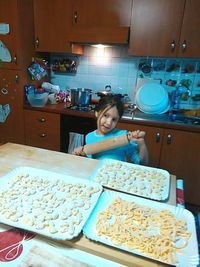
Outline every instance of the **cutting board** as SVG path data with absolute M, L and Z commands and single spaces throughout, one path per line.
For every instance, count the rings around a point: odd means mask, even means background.
M 26 256 L 22 261 L 17 267 L 48 267 L 64 267 L 68 266 L 73 267 L 92 267 L 92 265 L 89 265 L 73 259 L 63 255 L 57 252 L 53 252 L 49 250 L 48 251 L 40 247 L 36 246 L 33 246 Z

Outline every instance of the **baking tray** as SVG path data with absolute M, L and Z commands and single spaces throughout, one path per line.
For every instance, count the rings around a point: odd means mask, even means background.
M 97 166 L 90 179 L 101 184 L 105 187 L 117 190 L 122 192 L 131 194 L 147 198 L 154 200 L 162 201 L 166 201 L 169 197 L 170 183 L 170 175 L 168 171 L 161 169 L 143 166 L 110 159 L 103 159 Z
M 13 170 L 0 179 L 0 197 L 1 201 L 0 212 L 0 222 L 6 224 L 31 231 L 54 239 L 63 240 L 70 240 L 77 236 L 81 231 L 84 225 L 95 205 L 103 189 L 101 185 L 97 183 L 72 176 L 64 175 L 40 169 L 29 167 L 20 167 Z
M 185 267 L 192 266 L 197 266 L 199 262 L 198 248 L 197 241 L 196 231 L 194 218 L 191 212 L 185 209 L 178 207 L 155 201 L 149 200 L 142 198 L 118 192 L 107 191 L 102 193 L 95 208 L 86 223 L 83 229 L 83 234 L 88 238 L 125 251 L 161 262 L 166 263 L 173 266 Z M 128 202 L 129 207 L 134 203 L 143 207 L 152 209 L 152 213 L 156 212 L 167 211 L 174 215 L 176 220 L 182 220 L 186 223 L 187 227 L 187 231 L 191 234 L 188 241 L 187 245 L 183 248 L 175 251 L 176 262 L 172 262 L 171 260 L 164 260 L 150 253 L 148 255 L 144 250 L 143 252 L 138 248 L 128 247 L 124 244 L 111 240 L 110 236 L 98 235 L 96 228 L 99 214 L 104 211 L 109 207 L 113 200 L 119 199 L 119 198 Z M 115 227 L 117 223 L 113 215 L 111 216 L 107 213 L 108 214 L 103 218 L 108 218 L 107 223 L 101 221 L 100 226 L 107 226 L 103 229 L 108 229 L 108 222 Z M 152 228 L 148 229 L 148 235 L 157 235 L 161 231 L 155 223 L 155 221 L 151 224 Z M 127 231 L 121 232 L 124 228 L 129 229 L 124 221 L 121 225 L 122 227 L 118 227 L 119 231 L 114 231 L 114 238 L 118 237 L 119 233 L 123 233 L 123 239 L 126 235 Z M 168 235 L 161 235 L 163 245 L 167 241 Z M 181 239 L 174 243 L 180 247 L 184 243 Z M 131 223 L 136 223 L 134 215 L 130 219 Z M 146 239 L 145 242 L 141 241 L 143 245 L 148 245 L 148 239 Z M 131 232 L 132 235 L 138 234 L 138 230 L 134 230 L 136 231 Z M 126 219 L 123 214 L 122 221 Z M 159 213 L 161 222 L 163 220 Z M 139 245 L 139 241 L 135 243 Z M 149 219 L 149 215 L 147 219 Z

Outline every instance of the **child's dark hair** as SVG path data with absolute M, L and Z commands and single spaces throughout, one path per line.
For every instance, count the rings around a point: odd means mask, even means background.
M 107 95 L 109 96 L 105 96 L 101 98 L 98 105 L 95 109 L 97 112 L 104 110 L 109 107 L 111 108 L 115 106 L 117 108 L 119 115 L 120 119 L 122 116 L 124 111 L 124 107 L 120 97 L 119 96 Z

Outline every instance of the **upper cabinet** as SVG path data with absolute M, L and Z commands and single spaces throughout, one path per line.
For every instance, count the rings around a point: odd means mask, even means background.
M 132 16 L 131 23 L 131 30 L 129 51 L 129 55 L 142 56 L 170 56 L 174 57 L 178 56 L 183 57 L 199 57 L 200 53 L 200 38 L 199 40 L 200 30 L 199 26 L 200 22 L 200 18 L 199 14 L 200 10 L 200 1 L 198 0 L 133 0 Z
M 72 23 L 72 0 L 67 0 L 34 0 L 34 12 L 35 34 L 35 50 L 42 52 L 58 52 L 73 53 L 82 54 L 83 52 L 82 47 L 77 45 L 72 45 L 69 41 L 69 34 Z
M 200 1 L 198 0 L 186 0 L 185 8 L 182 27 L 181 30 L 181 34 L 179 44 L 179 48 L 178 55 L 184 57 L 200 57 L 200 5 Z
M 12 69 L 21 69 L 25 68 L 30 64 L 34 49 L 33 40 L 34 42 L 34 34 L 33 11 L 32 0 L 0 0 L 0 39 L 1 43 L 0 47 L 1 51 L 1 59 L 6 62 L 1 63 L 1 68 Z
M 70 35 L 70 39 L 72 42 L 89 43 L 115 43 L 117 44 L 128 43 L 128 37 L 130 24 L 131 20 L 131 16 L 132 0 L 93 0 L 77 0 L 72 2 L 72 27 Z

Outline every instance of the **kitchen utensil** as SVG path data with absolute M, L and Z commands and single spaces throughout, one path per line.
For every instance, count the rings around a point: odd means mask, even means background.
M 107 95 L 112 96 L 117 96 L 121 98 L 125 98 L 123 97 L 128 95 L 127 94 L 123 95 L 124 94 L 115 93 L 111 90 L 111 86 L 110 85 L 106 85 L 105 88 L 105 90 L 97 92 L 97 96 L 100 97 L 109 96 Z
M 136 94 L 135 98 L 136 104 L 141 111 L 145 113 L 154 114 L 160 114 L 167 111 L 169 107 L 169 101 L 168 94 L 164 87 L 162 85 L 155 83 L 148 83 L 150 84 L 145 84 L 139 88 Z
M 31 106 L 36 107 L 44 107 L 47 102 L 48 98 L 48 93 L 43 93 L 41 94 L 32 94 L 34 95 L 27 94 L 27 98 Z
M 116 148 L 121 146 L 126 145 L 128 144 L 130 140 L 128 134 L 124 134 L 122 135 L 110 138 L 106 140 L 101 141 L 90 144 L 85 145 L 83 151 L 84 151 L 86 155 L 93 154 L 94 154 L 108 150 Z M 146 132 L 141 131 L 138 137 L 144 137 L 145 133 Z
M 83 107 L 89 105 L 91 101 L 92 91 L 91 89 L 81 88 L 73 88 L 75 89 L 71 89 L 69 90 L 70 96 L 70 100 L 72 105 L 75 106 L 81 106 Z

